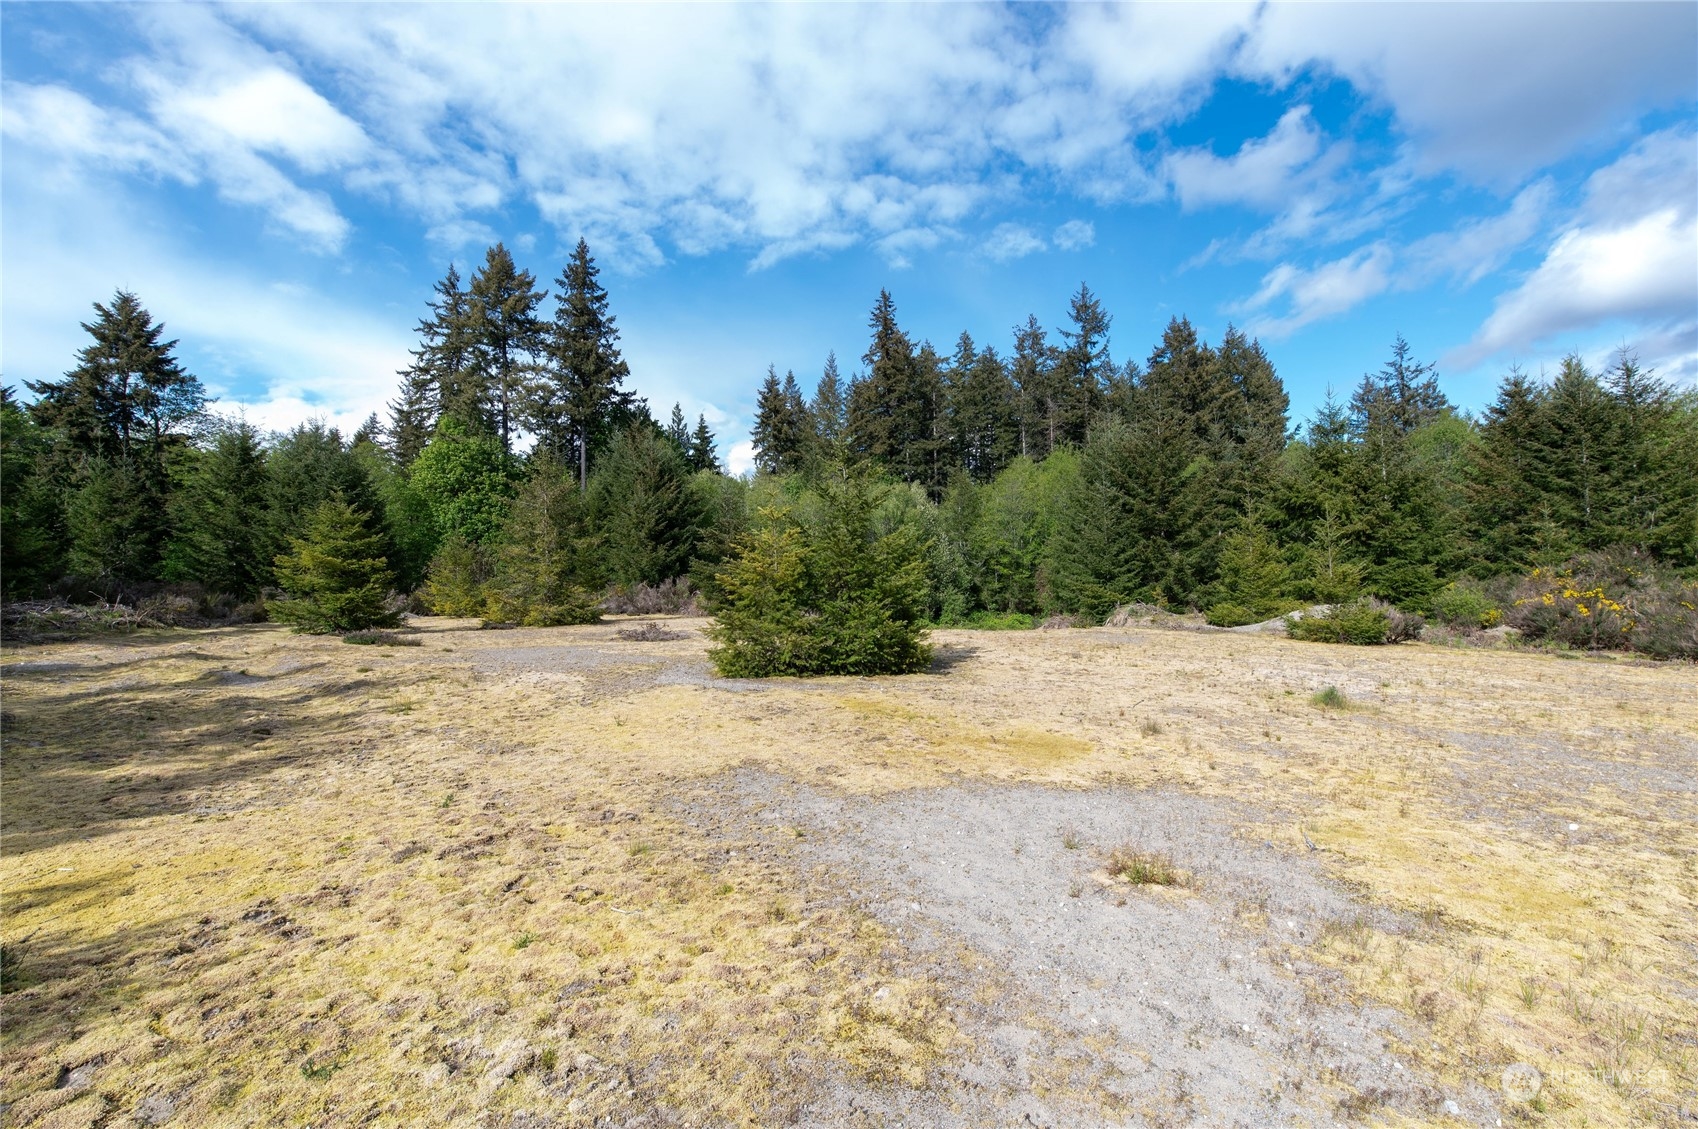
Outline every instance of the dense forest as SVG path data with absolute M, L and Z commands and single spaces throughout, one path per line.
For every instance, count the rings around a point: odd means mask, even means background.
M 217 412 L 137 296 L 121 291 L 84 326 L 91 339 L 62 380 L 30 383 L 31 403 L 6 390 L 3 412 L 4 595 L 135 602 L 169 595 L 207 619 L 270 616 L 333 631 L 412 609 L 527 624 L 584 622 L 604 607 L 680 608 L 700 591 L 726 622 L 817 622 L 846 584 L 876 587 L 883 618 L 908 624 L 1026 625 L 1057 614 L 1095 622 L 1127 603 L 1203 612 L 1216 625 L 1248 624 L 1313 604 L 1422 615 L 1463 632 L 1504 624 L 1569 645 L 1698 655 L 1698 396 L 1675 390 L 1623 350 L 1599 373 L 1570 355 L 1551 378 L 1510 370 L 1478 418 L 1458 411 L 1401 337 L 1353 390 L 1294 425 L 1283 383 L 1260 343 L 1231 328 L 1212 345 L 1184 318 L 1173 319 L 1142 363 L 1110 356 L 1111 315 L 1083 284 L 1054 334 L 1032 317 L 1016 327 L 1006 354 L 963 333 L 947 354 L 903 331 L 890 293 L 877 296 L 859 369 L 845 378 L 833 354 L 808 395 L 794 374 L 769 368 L 758 394 L 753 477 L 727 476 L 704 417 L 691 424 L 677 405 L 663 423 L 631 388 L 609 297 L 582 241 L 548 293 L 497 244 L 467 282 L 452 267 L 435 288 L 395 401 L 348 437 L 315 420 L 274 435 Z M 885 640 L 901 669 L 923 661 L 909 636 Z M 775 609 L 770 593 L 786 584 L 815 593 Z M 793 669 L 858 669 L 853 661 L 794 662 Z M 326 610 L 332 591 L 353 611 Z

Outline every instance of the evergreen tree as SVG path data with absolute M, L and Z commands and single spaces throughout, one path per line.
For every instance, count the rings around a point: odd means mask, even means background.
M 1019 431 L 1019 454 L 1041 460 L 1061 442 L 1064 397 L 1058 381 L 1059 370 L 1054 349 L 1048 344 L 1046 333 L 1034 316 L 1029 316 L 1024 326 L 1016 326 L 1014 332 L 1015 346 L 1010 374 L 1017 392 L 1017 420 Z
M 0 387 L 0 583 L 7 598 L 16 598 L 37 592 L 59 575 L 63 564 L 65 525 L 61 496 L 50 473 L 51 438 L 18 404 L 9 387 Z
M 888 291 L 882 289 L 869 318 L 872 339 L 862 361 L 867 366 L 865 376 L 851 385 L 847 415 L 850 450 L 859 457 L 872 459 L 903 480 L 923 484 L 934 497 L 940 495 L 947 480 L 949 441 L 943 416 L 944 402 L 941 362 L 928 345 L 917 351 L 896 321 L 894 304 Z
M 494 556 L 493 574 L 486 586 L 489 618 L 529 626 L 552 626 L 594 622 L 598 616 L 589 585 L 594 583 L 596 546 L 587 533 L 585 497 L 577 488 L 572 471 L 545 453 L 533 460 L 530 475 L 513 498 Z
M 757 397 L 756 416 L 751 435 L 757 467 L 770 473 L 783 474 L 796 472 L 804 466 L 808 455 L 809 421 L 793 372 L 788 372 L 781 384 L 774 366 L 770 366 Z
M 1064 343 L 1057 354 L 1049 406 L 1051 446 L 1063 442 L 1077 445 L 1084 442 L 1090 423 L 1101 406 L 1109 375 L 1114 370 L 1108 354 L 1108 335 L 1112 320 L 1086 285 L 1082 284 L 1070 301 L 1069 318 L 1073 328 L 1058 331 Z
M 789 515 L 769 511 L 760 525 L 740 538 L 712 587 L 716 626 L 709 632 L 717 644 L 709 654 L 721 674 L 736 677 L 839 674 L 866 675 L 916 672 L 928 667 L 932 653 L 924 641 L 927 547 L 922 533 L 911 521 L 885 526 L 880 519 L 885 493 L 860 475 L 822 483 L 817 518 L 804 526 Z
M 462 287 L 459 273 L 451 263 L 444 278 L 433 285 L 434 298 L 427 303 L 431 315 L 418 323 L 419 347 L 410 351 L 414 361 L 401 373 L 402 385 L 398 398 L 390 403 L 389 437 L 393 455 L 404 470 L 429 441 L 442 414 L 452 414 L 475 428 L 495 433 L 496 427 L 489 386 L 478 345 L 478 326 L 471 294 Z
M 155 575 L 169 536 L 170 463 L 203 416 L 207 400 L 201 382 L 182 368 L 173 353 L 178 342 L 163 340 L 164 325 L 155 322 L 133 293 L 119 290 L 110 305 L 94 304 L 97 319 L 81 326 L 94 340 L 78 352 L 78 365 L 60 381 L 26 382 L 38 398 L 29 411 L 37 423 L 58 436 L 63 448 L 56 460 L 70 491 L 65 510 L 71 567 L 82 575 L 121 586 Z
M 38 398 L 31 411 L 41 425 L 59 430 L 77 452 L 127 460 L 138 459 L 162 467 L 166 444 L 187 441 L 185 427 L 199 420 L 207 399 L 198 379 L 184 370 L 173 354 L 177 340 L 163 341 L 164 325 L 155 321 L 134 294 L 119 289 L 109 307 L 95 302 L 96 320 L 81 326 L 95 340 L 78 352 L 78 365 L 60 381 L 26 382 Z
M 989 482 L 1007 465 L 1017 454 L 1018 432 L 1015 409 L 1015 392 L 1006 367 L 993 347 L 978 351 L 970 335 L 962 332 L 946 378 L 947 415 L 954 448 L 954 461 L 963 467 L 975 482 Z
M 547 340 L 548 363 L 539 385 L 547 408 L 537 412 L 538 434 L 559 437 L 550 446 L 563 458 L 576 457 L 580 490 L 587 490 L 591 455 L 637 414 L 637 400 L 621 386 L 630 373 L 618 347 L 619 333 L 609 309 L 608 293 L 599 283 L 599 272 L 584 240 L 580 238 L 570 260 L 556 284 L 558 288 L 557 307 Z
M 688 457 L 689 464 L 692 470 L 698 472 L 708 471 L 718 473 L 720 466 L 716 451 L 716 442 L 714 434 L 707 425 L 704 414 L 699 414 L 697 424 L 691 436 Z
M 1608 464 L 1615 426 L 1614 407 L 1607 392 L 1576 354 L 1565 358 L 1550 387 L 1541 431 L 1545 453 L 1543 483 L 1556 525 L 1568 534 L 1562 556 L 1579 549 L 1601 549 L 1610 542 L 1610 488 Z
M 842 446 L 846 429 L 846 405 L 844 388 L 834 351 L 829 351 L 822 374 L 809 407 L 812 430 L 819 438 L 828 458 L 834 461 L 842 461 Z
M 680 403 L 675 402 L 666 431 L 667 438 L 674 444 L 680 453 L 688 459 L 691 449 L 691 432 Z
M 653 585 L 685 575 L 705 520 L 698 495 L 690 489 L 691 470 L 683 458 L 653 427 L 629 427 L 616 438 L 592 481 L 588 505 L 608 583 L 625 586 L 641 583 Z
M 264 519 L 267 502 L 266 454 L 257 430 L 243 420 L 225 421 L 213 435 L 210 446 L 194 465 L 185 483 L 172 497 L 174 536 L 167 576 L 197 582 L 210 591 L 245 599 L 254 598 L 271 580 L 271 542 Z
M 1520 571 L 1540 562 L 1542 551 L 1549 548 L 1551 512 L 1541 482 L 1543 467 L 1550 454 L 1543 448 L 1544 408 L 1542 391 L 1516 367 L 1499 384 L 1497 395 L 1481 419 L 1480 442 L 1471 448 L 1466 489 L 1473 542 L 1481 570 L 1489 574 L 1505 570 Z
M 277 621 L 295 624 L 297 631 L 316 634 L 353 631 L 398 623 L 399 615 L 386 607 L 391 581 L 380 537 L 370 531 L 371 515 L 360 513 L 339 497 L 321 502 L 312 512 L 302 536 L 294 540 L 291 551 L 275 558 L 276 575 L 290 598 L 271 605 L 269 611 Z
M 298 536 L 312 513 L 324 502 L 338 496 L 372 521 L 372 533 L 382 533 L 381 504 L 365 468 L 342 438 L 339 430 L 313 419 L 280 436 L 274 436 L 266 457 L 266 504 L 263 516 L 266 545 L 263 560 L 285 551 L 293 539 Z
M 511 454 L 534 357 L 544 349 L 544 329 L 536 310 L 548 294 L 537 290 L 533 274 L 519 270 L 503 244 L 499 243 L 487 250 L 485 263 L 473 277 L 469 289 L 469 311 L 478 364 L 486 379 L 495 432 L 504 454 Z

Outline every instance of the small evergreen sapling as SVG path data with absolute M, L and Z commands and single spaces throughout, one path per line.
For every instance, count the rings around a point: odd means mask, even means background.
M 297 632 L 323 634 L 397 625 L 400 615 L 387 607 L 392 578 L 382 551 L 382 539 L 368 529 L 366 516 L 337 496 L 320 504 L 310 515 L 304 536 L 294 540 L 291 552 L 276 557 L 277 577 L 290 596 L 268 609 L 275 620 L 294 624 Z

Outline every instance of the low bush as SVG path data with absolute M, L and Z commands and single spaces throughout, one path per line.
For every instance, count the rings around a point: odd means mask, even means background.
M 944 626 L 980 630 L 1002 631 L 1007 630 L 1028 630 L 1034 628 L 1036 621 L 1033 616 L 1024 613 L 980 611 L 940 625 Z
M 1322 709 L 1345 710 L 1350 708 L 1349 699 L 1335 686 L 1329 685 L 1311 696 L 1310 703 Z
M 1520 631 L 1525 639 L 1591 650 L 1631 650 L 1659 658 L 1698 658 L 1698 583 L 1658 569 L 1633 553 L 1610 553 L 1577 558 L 1562 568 L 1538 568 L 1517 583 L 1504 622 Z
M 487 553 L 479 546 L 455 533 L 446 538 L 430 562 L 425 583 L 421 592 L 424 603 L 435 616 L 471 617 L 483 615 L 488 601 L 483 587 L 489 578 L 491 570 Z
M 601 609 L 610 614 L 643 615 L 662 614 L 696 616 L 703 613 L 699 594 L 685 576 L 652 585 L 640 582 L 610 589 L 602 596 Z
M 347 644 L 358 645 L 403 646 L 422 646 L 421 641 L 415 638 L 384 631 L 356 631 L 344 635 L 342 641 Z
M 1418 638 L 1424 625 L 1422 617 L 1403 612 L 1377 599 L 1363 598 L 1300 617 L 1287 617 L 1287 630 L 1291 638 L 1309 641 L 1361 645 L 1376 645 L 1400 642 Z
M 1485 586 L 1474 580 L 1464 579 L 1452 583 L 1435 593 L 1429 600 L 1429 606 L 1434 620 L 1447 626 L 1468 630 L 1489 629 L 1502 623 L 1504 618 L 1502 609 Z
M 1210 625 L 1220 627 L 1236 627 L 1265 622 L 1294 611 L 1300 606 L 1296 601 L 1285 601 L 1281 600 L 1251 605 L 1232 603 L 1219 603 L 1207 608 L 1205 618 Z

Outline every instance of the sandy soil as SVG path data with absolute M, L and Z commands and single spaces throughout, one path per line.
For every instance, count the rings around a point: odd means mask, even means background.
M 1128 628 L 1016 633 L 941 632 L 934 672 L 912 678 L 734 681 L 712 675 L 696 621 L 675 642 L 624 642 L 616 624 L 499 633 L 423 619 L 404 648 L 354 647 L 265 627 L 31 647 L 6 652 L 0 883 L 5 895 L 0 1101 L 7 1124 L 990 1125 L 1672 1124 L 1695 1113 L 1698 969 L 1691 927 L 1698 890 L 1698 680 L 1690 667 L 1507 652 L 1337 648 L 1241 634 Z M 1181 886 L 1135 886 L 1106 871 L 1116 847 L 1168 855 L 1185 875 Z M 1531 1102 L 1504 1095 L 1502 1072 L 1524 1062 L 1540 1071 Z M 1322 709 L 1308 699 L 1325 685 L 1345 693 L 1348 709 Z

